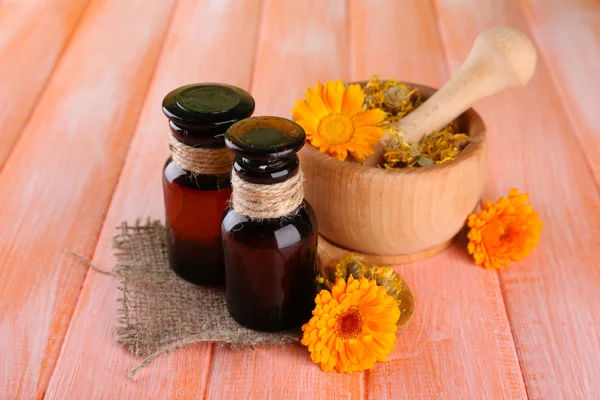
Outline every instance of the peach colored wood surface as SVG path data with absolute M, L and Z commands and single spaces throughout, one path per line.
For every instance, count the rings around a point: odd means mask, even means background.
M 490 148 L 496 149 L 490 155 L 490 179 L 485 196 L 493 199 L 506 194 L 513 185 L 529 193 L 531 202 L 539 211 L 546 227 L 539 248 L 526 260 L 502 270 L 499 276 L 529 398 L 534 399 L 568 398 L 573 399 L 591 399 L 600 397 L 600 381 L 599 377 L 600 345 L 597 330 L 600 325 L 600 265 L 598 258 L 600 223 L 600 197 L 580 144 L 564 109 L 560 94 L 556 89 L 546 62 L 542 60 L 528 88 L 501 95 L 482 104 L 480 110 L 489 127 Z M 473 0 L 460 2 L 438 1 L 438 10 L 448 57 L 452 66 L 467 52 L 466 38 L 474 37 L 478 31 L 497 24 L 510 24 L 529 32 L 527 21 L 517 2 L 490 2 Z M 597 109 L 598 101 L 582 104 L 577 109 L 588 107 Z M 571 36 L 572 46 L 584 52 L 577 44 L 578 36 Z M 596 61 L 600 54 L 592 52 L 584 56 Z M 580 75 L 573 75 L 570 79 L 586 79 Z M 458 32 L 455 28 L 459 23 L 463 28 Z M 465 25 L 465 19 L 473 22 Z
M 588 0 L 573 0 L 569 2 L 558 0 L 531 0 L 523 2 L 523 8 L 533 27 L 532 32 L 552 76 L 562 104 L 572 124 L 571 132 L 580 142 L 597 183 L 600 184 L 600 112 L 598 112 L 598 93 L 600 93 L 600 80 L 598 76 L 600 69 L 600 10 L 600 2 Z
M 0 2 L 0 151 L 0 171 L 3 166 L 27 120 L 44 89 L 46 83 L 75 29 L 89 0 L 56 0 L 38 1 L 6 0 Z
M 518 399 L 526 397 L 520 370 L 496 274 L 474 266 L 461 245 L 455 244 L 435 258 L 399 267 L 397 271 L 406 279 L 414 294 L 416 301 L 415 318 L 406 332 L 401 335 L 389 362 L 367 373 L 367 385 L 371 399 L 430 399 L 434 398 L 483 399 L 495 398 Z M 361 52 L 364 58 L 354 69 L 353 80 L 363 80 L 373 73 L 379 73 L 383 77 L 399 77 L 414 82 L 425 82 L 429 85 L 439 87 L 448 79 L 436 30 L 436 23 L 430 3 L 418 0 L 378 1 L 381 7 L 373 7 L 369 0 L 351 2 L 353 7 L 351 17 L 355 27 L 352 38 L 354 55 Z M 403 49 L 388 62 L 382 62 L 390 48 Z M 419 32 L 417 41 L 412 40 L 415 35 L 407 36 L 405 32 Z M 396 20 L 403 20 L 404 24 L 396 25 Z M 473 41 L 472 37 L 466 44 L 469 48 Z
M 162 168 L 168 156 L 168 120 L 163 116 L 160 105 L 164 96 L 174 88 L 191 82 L 206 81 L 228 82 L 246 89 L 250 86 L 251 72 L 259 18 L 260 2 L 255 0 L 242 2 L 217 0 L 206 1 L 180 0 L 176 8 L 154 77 L 149 89 L 120 179 L 104 224 L 93 259 L 94 264 L 105 270 L 111 270 L 113 263 L 111 242 L 115 226 L 122 221 L 134 222 L 140 215 L 164 219 L 161 177 Z M 142 362 L 115 344 L 114 322 L 116 317 L 115 299 L 117 283 L 114 278 L 90 271 L 88 275 L 58 362 L 46 394 L 48 399 L 203 399 L 210 368 L 212 346 L 208 344 L 193 346 L 188 350 L 159 357 L 154 363 L 137 374 L 134 381 L 126 381 L 127 371 Z M 83 385 L 79 382 L 93 381 L 104 384 Z M 87 360 L 84 367 L 78 360 Z M 222 46 L 228 51 L 219 51 Z
M 66 51 L 0 176 L 0 239 L 0 292 L 2 296 L 0 308 L 0 389 L 6 399 L 43 397 L 87 270 L 63 254 L 67 249 L 89 257 L 93 250 L 121 169 L 133 128 L 151 76 L 172 6 L 172 2 L 97 0 L 88 7 L 77 34 Z
M 597 260 L 600 229 L 598 180 L 599 150 L 597 83 L 599 2 L 581 0 L 463 0 L 459 1 L 383 0 L 244 0 L 90 0 L 0 0 L 0 162 L 7 160 L 0 176 L 0 399 L 341 399 L 600 399 L 600 342 L 597 332 L 600 321 L 600 264 Z M 486 100 L 476 107 L 488 127 L 489 169 L 484 197 L 494 200 L 515 186 L 529 193 L 546 226 L 540 247 L 528 258 L 497 273 L 477 267 L 466 253 L 463 233 L 449 249 L 430 260 L 396 267 L 415 294 L 417 310 L 409 329 L 401 333 L 389 362 L 361 375 L 323 374 L 302 346 L 236 352 L 206 343 L 161 356 L 129 382 L 126 372 L 140 361 L 114 343 L 116 282 L 63 254 L 69 250 L 93 259 L 94 264 L 108 271 L 114 263 L 110 246 L 115 224 L 146 216 L 163 217 L 160 172 L 168 152 L 166 121 L 159 108 L 163 95 L 176 86 L 195 81 L 225 81 L 251 90 L 257 101 L 257 115 L 271 114 L 289 117 L 293 101 L 318 80 L 339 78 L 345 81 L 367 79 L 372 72 L 439 88 L 465 58 L 475 37 L 487 27 L 509 23 L 531 35 L 540 53 L 539 68 L 528 86 Z M 11 97 L 23 106 L 15 112 L 3 114 Z M 16 36 L 28 38 L 28 45 L 20 46 Z

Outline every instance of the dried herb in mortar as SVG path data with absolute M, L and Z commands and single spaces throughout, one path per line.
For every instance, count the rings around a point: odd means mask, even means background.
M 380 124 L 386 131 L 389 138 L 384 153 L 384 161 L 380 167 L 387 168 L 411 168 L 443 163 L 452 160 L 462 151 L 469 141 L 468 135 L 460 132 L 455 120 L 441 130 L 424 136 L 419 142 L 409 143 L 404 140 L 401 132 L 394 123 L 404 117 L 422 104 L 423 100 L 417 89 L 410 89 L 402 83 L 394 79 L 382 80 L 373 75 L 364 88 L 365 96 L 364 108 L 369 109 L 380 109 L 386 112 L 386 119 Z

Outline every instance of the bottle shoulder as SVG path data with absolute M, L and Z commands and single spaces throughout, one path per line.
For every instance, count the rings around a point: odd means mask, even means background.
M 317 235 L 317 226 L 316 217 L 314 211 L 308 202 L 304 201 L 299 210 L 295 215 L 286 217 L 255 220 L 237 213 L 231 206 L 226 209 L 222 223 L 222 234 L 225 239 L 250 243 L 256 240 L 266 240 L 276 242 L 278 248 L 289 247 L 304 241 L 309 238 Z
M 170 157 L 169 157 L 164 165 L 163 172 L 163 178 L 165 182 L 172 185 L 174 184 L 192 189 L 201 190 L 216 190 L 227 189 L 231 187 L 231 184 L 229 175 L 210 175 L 194 174 L 184 169 Z

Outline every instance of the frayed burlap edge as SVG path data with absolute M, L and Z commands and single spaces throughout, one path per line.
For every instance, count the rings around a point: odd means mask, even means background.
M 246 348 L 265 347 L 279 347 L 298 342 L 302 333 L 298 330 L 270 333 L 253 331 L 240 326 L 226 312 L 225 297 L 222 290 L 193 285 L 176 276 L 169 268 L 166 256 L 166 229 L 160 221 L 148 218 L 144 223 L 138 219 L 133 226 L 125 222 L 117 227 L 118 232 L 113 239 L 116 263 L 113 271 L 119 280 L 117 302 L 117 343 L 121 344 L 133 355 L 146 357 L 139 365 L 129 371 L 128 378 L 132 379 L 139 370 L 149 365 L 154 359 L 163 354 L 189 345 L 204 342 L 210 342 L 237 350 Z M 161 313 L 158 299 L 162 299 L 165 313 Z M 143 329 L 153 329 L 157 331 L 148 335 Z M 203 305 L 202 300 L 207 298 L 207 303 Z M 206 315 L 212 316 L 206 320 Z M 181 302 L 183 307 L 177 306 Z M 155 342 L 150 343 L 148 338 Z

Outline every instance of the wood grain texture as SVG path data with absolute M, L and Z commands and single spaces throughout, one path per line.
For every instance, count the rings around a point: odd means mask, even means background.
M 317 0 L 299 2 L 292 0 L 270 0 L 265 2 L 251 94 L 256 97 L 257 115 L 275 115 L 289 118 L 296 99 L 304 98 L 305 88 L 314 86 L 316 82 L 348 77 L 347 63 L 346 2 L 337 0 L 324 2 Z M 327 374 L 322 372 L 319 366 L 311 361 L 306 347 L 299 344 L 284 348 L 268 349 L 258 348 L 253 351 L 238 352 L 219 347 L 214 348 L 207 394 L 207 399 L 353 399 L 363 398 L 362 375 Z
M 41 94 L 49 77 L 68 43 L 87 4 L 88 0 L 58 0 L 36 1 L 7 0 L 0 3 L 0 80 L 0 171 L 3 166 Z
M 42 397 L 54 365 L 77 300 L 86 270 L 63 253 L 68 250 L 87 256 L 91 255 L 120 172 L 132 131 L 152 73 L 173 2 L 98 0 L 90 5 L 80 26 L 22 134 L 0 176 L 0 294 L 0 334 L 5 340 L 0 341 L 0 397 L 10 399 L 28 399 Z
M 93 258 L 93 263 L 105 270 L 112 269 L 114 262 L 111 242 L 115 226 L 124 220 L 131 222 L 147 216 L 164 219 L 164 211 L 161 174 L 164 163 L 169 155 L 168 140 L 168 122 L 160 107 L 163 97 L 174 88 L 194 82 L 220 82 L 232 84 L 246 89 L 250 86 L 251 72 L 260 12 L 260 1 L 180 0 L 176 9 L 165 44 L 136 129 L 124 167 Z M 138 373 L 133 381 L 128 381 L 126 377 L 128 370 L 138 365 L 142 360 L 131 355 L 115 341 L 117 279 L 92 272 L 87 277 L 58 362 L 46 394 L 47 399 L 203 399 L 211 356 L 211 344 L 194 345 L 160 357 Z
M 348 62 L 348 42 L 346 18 L 346 9 L 344 0 L 332 0 L 325 2 L 314 0 L 299 2 L 272 0 L 265 0 L 257 57 L 254 66 L 252 93 L 256 100 L 256 115 L 266 114 L 291 118 L 291 110 L 296 99 L 303 99 L 307 87 L 314 87 L 318 80 L 323 82 L 329 79 L 340 79 L 345 80 L 349 77 Z
M 596 365 L 600 357 L 600 342 L 597 331 L 600 324 L 600 298 L 598 294 L 600 271 L 597 257 L 600 228 L 600 197 L 592 174 L 587 166 L 583 150 L 574 135 L 559 94 L 554 86 L 547 64 L 540 59 L 536 74 L 526 88 L 513 90 L 485 101 L 478 107 L 488 127 L 490 152 L 490 182 L 485 197 L 494 201 L 514 187 L 530 194 L 530 202 L 540 214 L 545 227 L 539 247 L 525 260 L 507 267 L 500 272 L 500 280 L 529 398 L 534 399 L 591 399 L 600 397 L 600 373 Z M 528 23 L 517 2 L 472 1 L 438 1 L 437 6 L 449 61 L 454 68 L 468 51 L 468 42 L 482 30 L 497 24 L 510 24 L 529 33 Z M 599 57 L 598 53 L 590 53 L 588 57 Z
M 416 303 L 415 318 L 408 330 L 400 334 L 397 344 L 388 362 L 380 365 L 367 373 L 367 386 L 370 399 L 524 399 L 526 394 L 496 273 L 477 267 L 465 251 L 466 245 L 462 237 L 454 245 L 432 259 L 397 268 L 413 291 Z M 355 58 L 353 80 L 364 80 L 372 74 L 439 87 L 447 80 L 443 52 L 437 34 L 434 13 L 430 3 L 418 0 L 388 1 L 364 1 L 351 1 L 353 54 L 361 54 L 361 59 Z M 465 41 L 470 50 L 473 40 Z M 463 54 L 460 63 L 467 57 Z
M 600 69 L 600 2 L 587 0 L 530 0 L 521 2 L 526 15 L 531 19 L 532 35 L 536 38 L 541 55 L 545 59 L 562 102 L 573 125 L 572 133 L 580 141 L 595 179 L 600 185 L 600 114 L 598 110 L 598 93 L 600 93 L 600 81 L 597 76 Z

